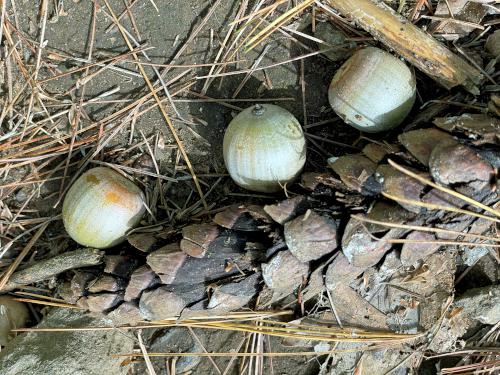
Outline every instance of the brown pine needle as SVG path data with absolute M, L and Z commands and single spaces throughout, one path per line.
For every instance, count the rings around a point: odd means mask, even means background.
M 374 224 L 392 228 L 396 228 L 413 230 L 437 233 L 450 234 L 462 236 L 467 237 L 473 237 L 489 241 L 500 242 L 500 238 L 493 237 L 480 234 L 470 233 L 466 233 L 458 231 L 451 230 L 439 228 L 420 226 L 402 224 L 394 223 L 383 221 L 374 220 L 363 217 L 359 215 L 351 215 L 351 217 L 359 221 Z
M 291 326 L 278 326 L 284 323 L 267 320 L 261 320 L 257 319 L 249 323 L 244 323 L 231 321 L 213 322 L 208 321 L 178 320 L 173 320 L 169 323 L 161 324 L 143 324 L 135 326 L 107 327 L 57 328 L 26 328 L 14 330 L 17 332 L 25 332 L 29 331 L 44 332 L 82 331 L 122 329 L 138 329 L 168 327 L 186 327 L 243 332 L 273 336 L 282 338 L 299 339 L 306 339 L 319 341 L 334 342 L 373 343 L 387 344 L 392 343 L 401 343 L 413 340 L 421 336 L 423 334 L 400 334 L 389 332 L 374 331 L 374 332 L 360 330 L 355 328 L 346 328 L 342 329 L 328 326 L 324 324 L 315 326 L 311 325 L 302 324 Z M 255 326 L 255 322 L 263 323 Z
M 253 18 L 257 19 L 255 16 L 265 13 L 269 11 L 272 11 L 280 5 L 288 1 L 289 0 L 276 0 L 275 3 L 260 9 L 248 15 L 230 22 L 229 26 L 230 25 L 231 25 L 239 23 L 248 19 L 250 19 L 250 21 L 246 23 L 248 24 L 247 25 L 253 20 Z
M 47 306 L 75 309 L 84 310 L 86 310 L 78 306 L 66 303 L 54 302 L 40 300 L 36 299 L 22 298 L 12 298 L 16 301 L 35 304 Z
M 367 345 L 367 346 L 348 349 L 337 349 L 329 351 L 324 351 L 318 352 L 312 351 L 290 352 L 238 352 L 240 353 L 232 352 L 225 352 L 205 353 L 201 352 L 195 353 L 192 352 L 188 353 L 148 353 L 150 357 L 173 357 L 177 356 L 182 357 L 198 356 L 205 357 L 209 356 L 216 357 L 281 357 L 304 356 L 318 356 L 332 354 L 361 352 L 391 347 L 391 345 Z M 111 356 L 115 358 L 128 357 L 139 357 L 143 355 L 136 353 L 130 353 L 126 354 L 115 354 Z
M 140 330 L 138 333 L 138 343 L 141 351 L 141 355 L 142 355 L 146 363 L 146 365 L 149 375 L 156 375 L 153 365 L 150 359 L 150 357 L 144 344 L 142 338 L 142 333 Z
M 403 167 L 393 161 L 389 158 L 388 162 L 390 165 L 399 171 L 423 183 L 435 188 L 439 190 L 462 200 L 468 203 L 492 214 L 500 218 L 500 212 L 471 198 L 457 192 L 453 190 L 439 185 L 423 177 L 418 175 Z
M 421 240 L 399 239 L 390 239 L 386 242 L 392 243 L 396 243 L 400 244 L 404 243 L 419 244 L 431 244 L 446 245 L 469 246 L 478 246 L 485 247 L 500 248 L 500 244 L 477 243 L 473 242 L 452 241 L 440 240 Z
M 383 192 L 382 195 L 387 198 L 399 202 L 409 204 L 433 210 L 440 210 L 452 212 L 459 213 L 480 218 L 495 222 L 500 224 L 500 219 L 498 219 L 471 211 L 463 209 L 456 208 L 448 206 L 434 204 L 422 202 L 417 200 L 408 199 L 401 197 L 388 194 Z
M 67 302 L 62 299 L 60 299 L 44 295 L 35 293 L 25 292 L 21 291 L 17 291 L 12 294 L 16 295 L 33 297 L 37 299 L 46 300 L 53 302 L 65 303 Z
M 314 2 L 314 0 L 306 0 L 301 3 L 290 9 L 268 25 L 258 33 L 249 40 L 246 45 L 246 52 L 251 50 L 261 43 L 270 35 L 276 30 L 292 18 L 297 15 Z

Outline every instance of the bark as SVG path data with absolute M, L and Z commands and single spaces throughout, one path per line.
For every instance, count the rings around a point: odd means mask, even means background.
M 85 248 L 61 254 L 46 260 L 39 261 L 23 270 L 15 272 L 1 292 L 7 292 L 15 289 L 21 286 L 27 285 L 48 279 L 66 271 L 73 269 L 97 265 L 101 263 L 105 252 L 91 248 Z

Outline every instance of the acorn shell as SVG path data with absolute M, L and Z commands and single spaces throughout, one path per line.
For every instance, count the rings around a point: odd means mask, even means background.
M 330 85 L 328 93 L 330 105 L 339 116 L 348 124 L 364 132 L 372 133 L 386 131 L 399 125 L 409 113 L 414 103 L 416 94 L 416 83 L 414 75 L 405 63 L 388 53 L 378 48 L 370 47 L 358 51 L 344 63 L 334 76 Z
M 284 184 L 291 182 L 299 175 L 305 163 L 306 157 L 306 147 L 305 138 L 299 122 L 290 112 L 278 106 L 269 104 L 264 104 L 247 108 L 237 115 L 230 123 L 225 134 L 223 144 L 223 154 L 226 167 L 233 180 L 240 186 L 249 190 L 261 192 L 275 192 L 281 190 Z
M 144 195 L 137 186 L 114 170 L 103 167 L 98 167 L 90 170 L 81 175 L 70 188 L 64 200 L 62 214 L 65 229 L 72 238 L 81 245 L 97 248 L 106 248 L 111 247 L 123 241 L 127 232 L 139 222 L 145 210 Z

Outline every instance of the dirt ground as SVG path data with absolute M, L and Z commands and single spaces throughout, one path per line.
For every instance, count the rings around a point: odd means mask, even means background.
M 212 1 L 156 0 L 158 12 L 149 0 L 134 2 L 133 12 L 140 37 L 138 41 L 148 48 L 147 53 L 153 63 L 164 64 L 174 62 L 173 57 L 211 7 Z M 176 120 L 179 133 L 198 172 L 222 170 L 221 139 L 226 126 L 236 111 L 218 104 L 179 99 L 173 101 L 182 118 L 193 122 L 188 125 Z M 300 62 L 294 62 L 266 70 L 266 77 L 262 70 L 253 74 L 237 96 L 238 102 L 233 105 L 244 109 L 257 99 L 275 98 L 277 103 L 289 110 L 302 122 L 304 117 L 300 79 Z M 92 20 L 92 1 L 66 1 L 64 5 L 64 15 L 50 18 L 46 31 L 47 47 L 83 59 L 89 52 L 89 36 Z M 237 9 L 238 2 L 222 1 L 209 21 L 181 57 L 175 60 L 175 64 L 209 64 L 217 52 L 217 46 L 223 39 Z M 327 103 L 326 88 L 337 66 L 318 55 L 304 64 L 305 93 L 308 123 L 324 119 L 332 112 Z M 118 88 L 118 92 L 105 98 L 109 100 L 129 99 L 144 87 L 144 80 L 140 77 L 114 71 L 108 69 L 96 79 L 91 79 L 86 87 L 86 95 L 90 98 Z M 116 27 L 109 32 L 105 30 L 112 22 L 98 9 L 93 57 L 97 59 L 126 52 L 128 49 Z M 141 130 L 147 136 L 158 131 L 165 137 L 165 143 L 172 143 L 173 139 L 158 110 L 153 110 L 137 119 L 135 136 L 139 138 Z M 300 52 L 293 48 L 287 38 L 277 36 L 269 43 L 270 47 L 258 66 L 265 66 L 298 56 Z M 39 8 L 38 2 L 19 1 L 19 25 L 28 35 L 36 30 Z M 215 81 L 206 95 L 215 98 L 231 98 L 243 78 L 241 74 Z M 73 75 L 52 81 L 46 87 L 48 92 L 61 97 L 77 78 Z M 88 113 L 93 121 L 98 120 L 117 107 L 112 104 L 92 106 Z M 234 60 L 243 60 L 239 66 L 246 67 L 260 55 L 264 47 L 260 46 L 253 51 L 236 56 Z M 123 1 L 109 1 L 117 13 L 123 11 Z M 173 69 L 166 76 L 166 81 L 181 73 L 182 69 Z M 172 162 L 171 155 L 166 152 L 160 160 L 166 165 Z M 204 80 L 199 79 L 192 88 L 194 92 L 203 88 Z M 127 142 L 129 134 L 127 129 L 115 142 Z M 196 75 L 202 76 L 209 72 L 209 68 L 197 68 Z M 134 29 L 125 16 L 122 23 L 129 29 Z M 129 62 L 118 65 L 125 69 L 133 67 Z M 351 130 L 346 127 L 338 133 Z M 190 126 L 198 135 L 190 131 Z

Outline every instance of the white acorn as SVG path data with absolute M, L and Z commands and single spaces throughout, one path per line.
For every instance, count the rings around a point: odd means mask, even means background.
M 405 63 L 388 53 L 378 48 L 370 47 L 358 51 L 344 63 L 334 76 L 329 88 L 328 94 L 330 104 L 334 110 L 345 122 L 361 131 L 371 133 L 386 131 L 399 125 L 409 113 L 414 103 L 416 95 L 416 85 L 415 76 Z
M 112 169 L 103 167 L 96 167 L 82 174 L 69 189 L 64 200 L 62 214 L 65 229 L 72 238 L 81 245 L 97 248 L 106 248 L 114 246 L 123 241 L 127 232 L 139 223 L 145 211 L 144 196 L 141 190 L 133 183 Z
M 223 143 L 223 154 L 226 167 L 233 180 L 240 186 L 249 190 L 261 192 L 275 192 L 281 190 L 285 184 L 294 180 L 300 173 L 306 161 L 306 141 L 300 123 L 290 112 L 278 106 L 270 104 L 258 104 L 242 111 L 233 119 L 226 130 Z

